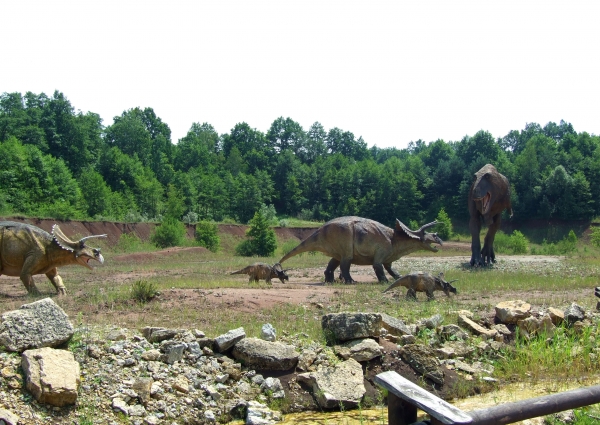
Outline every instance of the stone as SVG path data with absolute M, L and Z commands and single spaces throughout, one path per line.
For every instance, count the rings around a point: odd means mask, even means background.
M 400 348 L 399 352 L 403 360 L 407 363 L 418 373 L 438 384 L 443 385 L 445 375 L 439 360 L 438 360 L 432 347 L 420 344 L 410 344 Z
M 187 348 L 187 344 L 182 342 L 169 341 L 160 347 L 164 354 L 161 356 L 161 360 L 166 363 L 172 364 L 183 359 L 183 355 L 186 348 Z
M 272 342 L 276 340 L 276 332 L 273 326 L 269 323 L 265 324 L 263 324 L 261 330 L 261 339 L 262 339 L 266 341 Z
M 564 312 L 564 318 L 570 326 L 579 321 L 583 321 L 585 318 L 585 312 L 583 308 L 577 304 L 573 302 Z
M 557 309 L 553 307 L 549 307 L 548 310 L 548 314 L 552 321 L 555 326 L 560 326 L 564 320 L 564 311 Z
M 7 312 L 0 316 L 0 345 L 4 346 L 7 351 L 21 352 L 25 350 L 46 347 L 57 347 L 70 340 L 74 333 L 74 329 L 68 318 L 67 314 L 49 297 L 32 303 L 23 305 L 17 310 Z
M 120 412 L 126 415 L 129 415 L 129 408 L 127 403 L 122 399 L 118 397 L 114 398 L 112 402 L 112 406 L 113 410 Z
M 521 300 L 514 300 L 510 301 L 504 301 L 499 303 L 495 306 L 496 316 L 501 323 L 510 324 L 516 324 L 519 320 L 523 320 L 530 316 L 531 304 L 525 302 Z
M 359 362 L 368 361 L 383 355 L 382 347 L 375 341 L 369 338 L 359 339 L 350 341 L 340 346 L 335 347 L 336 354 L 340 355 L 345 360 L 351 358 Z
M 268 377 L 261 383 L 260 387 L 263 392 L 268 392 L 273 393 L 284 390 L 280 380 L 277 378 L 272 377 Z
M 295 367 L 298 361 L 298 354 L 295 350 L 295 346 L 287 345 L 282 343 L 265 341 L 257 338 L 244 338 L 235 345 L 232 354 L 235 359 L 242 362 L 245 366 L 256 369 L 263 370 L 287 370 Z
M 137 405 L 132 405 L 128 407 L 128 415 L 134 417 L 142 417 L 146 415 L 146 410 L 143 405 L 135 404 Z
M 381 325 L 389 334 L 400 337 L 407 335 L 412 335 L 411 329 L 400 319 L 396 318 L 384 313 L 381 313 Z
M 141 403 L 145 405 L 150 401 L 151 395 L 152 384 L 155 383 L 153 379 L 149 377 L 137 377 L 132 385 L 132 389 L 136 392 Z
M 60 407 L 75 404 L 77 397 L 77 392 L 80 382 L 80 366 L 70 351 L 59 350 L 48 347 L 38 349 L 26 350 L 21 357 L 21 366 L 25 375 L 26 387 L 38 402 L 45 403 Z
M 120 341 L 124 340 L 128 337 L 127 336 L 126 332 L 122 329 L 116 329 L 112 330 L 107 334 L 106 339 L 110 341 Z
M 359 338 L 376 337 L 380 336 L 380 330 L 383 324 L 381 314 L 375 313 L 351 313 L 343 312 L 341 313 L 330 313 L 322 317 L 322 328 L 326 335 L 333 340 L 341 342 Z
M 301 351 L 299 356 L 297 365 L 297 369 L 301 371 L 308 371 L 309 367 L 313 364 L 317 357 L 317 353 L 315 351 L 308 349 Z
M 228 350 L 232 347 L 238 342 L 245 338 L 246 335 L 243 327 L 231 330 L 226 333 L 219 336 L 214 340 L 214 346 L 217 353 L 222 353 Z
M 356 407 L 366 392 L 363 382 L 363 376 L 362 365 L 353 359 L 350 359 L 339 363 L 332 367 L 324 367 L 314 372 L 303 373 L 298 375 L 298 381 L 304 382 L 312 387 L 312 392 L 320 407 L 325 408 L 339 408 L 341 405 L 347 408 Z
M 161 355 L 160 351 L 157 349 L 152 349 L 150 350 L 145 351 L 141 354 L 141 358 L 146 361 L 158 361 Z
M 443 317 L 439 314 L 437 314 L 433 316 L 422 320 L 421 322 L 422 326 L 423 326 L 428 329 L 434 329 L 438 326 L 442 324 L 443 320 Z
M 143 336 L 150 342 L 161 342 L 165 340 L 172 339 L 179 333 L 183 331 L 176 329 L 170 329 L 159 327 L 144 327 L 141 331 Z
M 466 332 L 459 326 L 455 324 L 448 325 L 442 326 L 439 332 L 440 338 L 445 341 L 454 340 L 465 340 L 469 338 L 469 334 Z
M 0 424 L 7 425 L 17 425 L 19 421 L 19 417 L 10 411 L 2 408 L 0 408 Z
M 275 412 L 270 409 L 264 404 L 260 403 L 256 401 L 249 401 L 247 407 L 246 420 L 245 425 L 269 425 L 274 424 L 281 419 L 281 415 L 277 412 Z
M 459 315 L 458 319 L 459 325 L 463 326 L 473 333 L 480 336 L 484 339 L 494 339 L 498 332 L 494 329 L 487 329 L 465 316 Z
M 455 355 L 450 357 L 468 357 L 472 355 L 475 351 L 474 347 L 462 341 L 448 341 L 444 343 L 442 348 Z

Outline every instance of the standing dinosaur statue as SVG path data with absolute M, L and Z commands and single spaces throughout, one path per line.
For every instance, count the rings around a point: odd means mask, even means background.
M 105 261 L 98 248 L 92 248 L 85 245 L 87 239 L 108 236 L 106 235 L 96 235 L 85 237 L 77 241 L 72 241 L 66 237 L 57 224 L 52 227 L 52 235 L 37 227 L 32 225 L 8 221 L 1 221 L 0 226 L 0 275 L 19 276 L 25 287 L 30 294 L 38 294 L 39 292 L 33 281 L 33 275 L 40 274 L 45 274 L 54 286 L 59 295 L 66 295 L 66 289 L 56 267 L 73 264 L 79 264 L 90 269 L 89 261 L 93 259 L 101 264 Z
M 450 284 L 456 280 L 448 282 L 444 280 L 444 274 L 440 272 L 439 276 L 435 276 L 419 271 L 417 272 L 412 272 L 398 279 L 386 289 L 382 292 L 386 292 L 399 286 L 402 286 L 408 289 L 406 296 L 407 299 L 416 300 L 416 292 L 425 292 L 427 296 L 428 300 L 434 300 L 434 291 L 443 291 L 448 296 L 452 293 L 457 293 L 457 289 Z
M 472 256 L 470 262 L 471 266 L 485 266 L 495 262 L 495 256 L 493 246 L 495 234 L 500 227 L 502 213 L 506 208 L 512 218 L 512 209 L 510 197 L 510 188 L 508 180 L 505 176 L 499 173 L 493 165 L 487 164 L 474 174 L 473 182 L 469 191 L 468 206 L 470 217 L 469 227 L 472 238 Z M 480 234 L 482 223 L 482 219 L 489 228 L 484 240 L 484 245 L 481 250 Z
M 272 278 L 279 278 L 283 284 L 286 280 L 290 281 L 288 276 L 282 268 L 281 263 L 276 263 L 272 266 L 261 262 L 257 262 L 242 269 L 231 273 L 231 275 L 238 274 L 245 274 L 249 275 L 249 283 L 257 282 L 261 279 L 265 279 L 270 286 Z
M 371 219 L 352 216 L 347 216 L 334 219 L 326 223 L 317 230 L 281 259 L 280 263 L 303 252 L 318 251 L 332 257 L 325 271 L 325 282 L 330 283 L 334 281 L 334 271 L 340 266 L 341 276 L 345 283 L 350 283 L 354 282 L 349 272 L 351 264 L 362 265 L 372 265 L 380 282 L 388 282 L 383 269 L 396 279 L 400 277 L 391 267 L 392 262 L 403 256 L 419 250 L 426 250 L 437 252 L 437 248 L 431 246 L 432 242 L 441 245 L 442 241 L 436 233 L 429 233 L 424 230 L 438 224 L 434 222 L 423 225 L 419 230 L 413 231 L 396 219 L 395 230 Z

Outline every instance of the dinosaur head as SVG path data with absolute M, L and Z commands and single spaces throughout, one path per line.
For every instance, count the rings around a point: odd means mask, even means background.
M 495 200 L 495 195 L 498 190 L 497 188 L 498 184 L 497 180 L 499 175 L 493 165 L 488 164 L 474 174 L 472 190 L 472 198 L 477 209 L 484 218 L 487 225 L 489 225 L 493 216 L 490 214 L 491 208 Z
M 277 276 L 282 283 L 285 283 L 285 280 L 289 280 L 288 274 L 284 273 L 288 270 L 283 270 L 281 264 L 279 263 L 275 263 L 273 267 L 273 269 L 277 275 Z
M 87 239 L 101 237 L 107 237 L 107 235 L 94 235 L 82 238 L 78 241 L 72 241 L 64 235 L 64 234 L 56 223 L 52 228 L 52 235 L 57 244 L 63 249 L 74 253 L 75 259 L 77 263 L 90 269 L 94 269 L 89 263 L 90 260 L 96 260 L 102 265 L 104 261 L 100 248 L 94 248 L 86 246 L 85 242 Z
M 456 288 L 451 285 L 451 283 L 456 281 L 457 280 L 453 280 L 449 282 L 448 282 L 444 280 L 444 274 L 442 273 L 441 272 L 437 278 L 435 278 L 436 282 L 441 288 L 440 289 L 447 295 L 445 296 L 450 296 L 450 292 L 456 294 L 457 292 Z
M 436 221 L 423 225 L 420 229 L 415 231 L 411 230 L 405 225 L 400 221 L 396 218 L 396 231 L 404 234 L 415 240 L 419 240 L 421 243 L 420 249 L 428 250 L 433 252 L 437 252 L 439 250 L 431 244 L 443 245 L 443 242 L 436 233 L 431 233 L 425 232 L 425 229 L 432 227 L 439 223 Z

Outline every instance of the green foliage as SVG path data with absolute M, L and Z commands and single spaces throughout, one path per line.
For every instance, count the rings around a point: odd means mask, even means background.
M 497 232 L 494 239 L 494 248 L 495 252 L 503 254 L 527 254 L 530 241 L 518 230 L 514 230 L 512 234 L 508 235 L 501 231 Z
M 218 235 L 218 226 L 215 222 L 205 221 L 204 220 L 197 223 L 195 231 L 195 238 L 198 242 L 200 246 L 203 246 L 213 252 L 218 252 L 220 245 L 220 239 Z
M 591 231 L 590 240 L 593 246 L 598 247 L 600 248 L 600 227 L 591 227 Z
M 137 280 L 132 284 L 131 289 L 131 297 L 138 302 L 145 303 L 153 299 L 159 293 L 155 284 L 145 280 Z
M 275 233 L 273 229 L 269 227 L 269 224 L 265 216 L 258 210 L 250 221 L 250 226 L 246 233 L 248 238 L 236 247 L 236 254 L 243 256 L 271 256 L 277 247 L 277 243 Z
M 577 250 L 577 242 L 578 240 L 573 230 L 571 230 L 568 235 L 561 240 L 555 243 L 549 243 L 545 238 L 543 241 L 540 249 L 539 250 L 532 248 L 531 252 L 532 254 L 551 255 L 565 255 L 573 253 Z
M 154 232 L 151 236 L 151 240 L 157 247 L 163 248 L 181 245 L 183 244 L 184 235 L 186 234 L 186 229 L 183 223 L 172 218 L 167 218 L 162 222 L 160 226 L 157 226 Z
M 446 212 L 444 208 L 441 208 L 436 218 L 439 223 L 436 228 L 436 231 L 439 237 L 443 240 L 447 240 L 452 237 L 453 231 L 452 224 L 450 218 Z

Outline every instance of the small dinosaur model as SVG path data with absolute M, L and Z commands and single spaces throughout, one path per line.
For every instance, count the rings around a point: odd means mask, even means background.
M 495 255 L 493 247 L 494 239 L 496 233 L 500 227 L 502 213 L 506 208 L 512 218 L 512 209 L 510 197 L 510 188 L 508 180 L 505 176 L 499 173 L 493 165 L 487 164 L 474 174 L 473 182 L 469 192 L 468 203 L 470 218 L 469 227 L 472 238 L 472 256 L 470 262 L 471 266 L 485 266 L 495 262 Z M 488 226 L 488 231 L 485 237 L 483 249 L 481 248 L 480 235 L 482 220 Z
M 433 247 L 432 243 L 442 245 L 443 243 L 436 233 L 429 233 L 424 230 L 438 224 L 434 222 L 423 225 L 419 230 L 413 231 L 397 219 L 395 230 L 371 219 L 352 216 L 347 216 L 334 219 L 326 223 L 317 230 L 281 259 L 280 263 L 303 252 L 318 251 L 332 257 L 325 271 L 325 282 L 329 283 L 334 281 L 334 272 L 339 265 L 344 283 L 350 283 L 354 282 L 349 272 L 351 264 L 362 265 L 372 265 L 377 277 L 380 282 L 387 282 L 384 269 L 396 279 L 400 277 L 391 267 L 392 262 L 403 256 L 419 250 L 425 250 L 437 252 L 437 248 Z
M 99 248 L 93 248 L 86 246 L 85 241 L 90 238 L 105 237 L 107 235 L 96 235 L 85 237 L 77 241 L 72 241 L 66 237 L 57 224 L 52 227 L 52 235 L 33 225 L 8 221 L 2 221 L 0 225 L 0 275 L 19 276 L 28 292 L 32 294 L 38 294 L 39 292 L 33 281 L 33 275 L 40 274 L 45 274 L 56 289 L 59 295 L 66 295 L 66 289 L 56 267 L 73 264 L 79 264 L 90 269 L 94 268 L 88 264 L 90 260 L 95 260 L 102 264 L 104 260 Z
M 231 275 L 238 274 L 245 274 L 249 275 L 249 283 L 257 282 L 261 279 L 265 279 L 268 284 L 271 284 L 271 278 L 279 278 L 283 284 L 286 280 L 290 281 L 288 276 L 282 268 L 281 263 L 276 263 L 272 266 L 262 262 L 258 262 L 241 269 L 241 270 L 230 273 Z
M 433 291 L 443 291 L 448 296 L 452 293 L 457 293 L 457 289 L 450 284 L 456 280 L 448 282 L 444 280 L 444 274 L 440 273 L 437 277 L 430 274 L 420 271 L 416 272 L 412 272 L 398 279 L 386 289 L 382 292 L 386 292 L 394 288 L 401 286 L 406 287 L 408 290 L 405 298 L 416 300 L 416 292 L 425 292 L 429 301 L 434 299 Z

